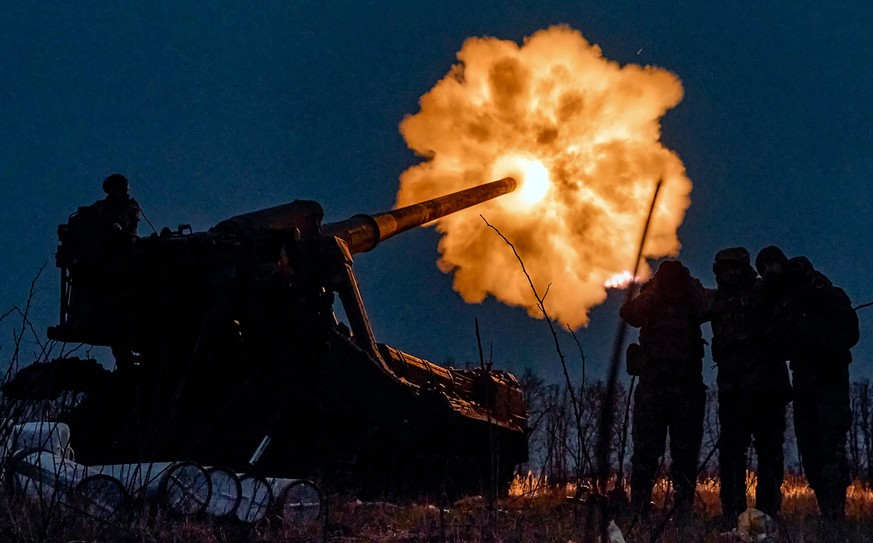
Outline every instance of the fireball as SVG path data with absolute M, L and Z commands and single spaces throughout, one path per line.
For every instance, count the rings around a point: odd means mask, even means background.
M 459 63 L 420 100 L 420 111 L 403 119 L 400 129 L 410 148 L 425 159 L 402 174 L 396 206 L 403 206 L 510 175 L 520 182 L 516 192 L 437 221 L 441 270 L 454 274 L 454 287 L 467 302 L 478 303 L 490 295 L 507 304 L 525 307 L 532 316 L 541 317 L 536 301 L 511 249 L 483 222 L 481 214 L 515 245 L 540 293 L 551 284 L 545 307 L 551 316 L 575 328 L 588 324 L 588 310 L 604 300 L 610 279 L 635 267 L 639 241 L 658 180 L 663 180 L 642 255 L 655 258 L 676 255 L 680 247 L 676 233 L 689 204 L 691 185 L 680 158 L 660 142 L 660 118 L 683 98 L 680 79 L 666 70 L 649 66 L 622 65 L 604 58 L 601 49 L 567 26 L 556 26 L 537 32 L 520 43 L 492 38 L 468 38 L 457 55 Z M 643 263 L 636 279 L 643 280 L 652 272 Z

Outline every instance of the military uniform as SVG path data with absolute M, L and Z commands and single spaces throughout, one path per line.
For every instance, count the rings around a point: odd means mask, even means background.
M 796 436 L 803 466 L 823 518 L 840 521 L 845 515 L 846 489 L 851 482 L 846 453 L 846 436 L 851 424 L 848 366 L 852 359 L 850 350 L 858 341 L 859 330 L 857 317 L 845 292 L 831 283 L 824 275 L 814 270 L 808 260 L 798 256 L 787 263 L 785 292 L 774 308 L 773 321 L 774 339 L 790 360 L 794 385 L 794 419 Z
M 108 194 L 107 197 L 92 204 L 96 212 L 104 232 L 108 235 L 120 238 L 128 237 L 132 239 L 136 237 L 141 210 L 137 201 L 129 196 L 117 194 Z
M 762 341 L 765 323 L 761 311 L 761 286 L 751 265 L 748 251 L 743 248 L 731 248 L 717 252 L 713 268 L 718 285 L 710 312 L 712 331 L 712 356 L 718 367 L 718 411 L 720 427 L 719 456 L 720 493 L 723 515 L 727 522 L 734 525 L 738 515 L 746 509 L 746 456 L 750 443 L 754 442 L 758 458 L 756 497 L 756 507 L 772 516 L 779 512 L 781 505 L 781 489 L 784 473 L 784 453 L 785 407 L 790 398 L 790 384 L 784 359 L 766 349 Z
M 631 481 L 633 508 L 638 511 L 647 511 L 659 459 L 663 453 L 668 432 L 672 459 L 671 476 L 675 490 L 675 498 L 681 511 L 691 511 L 698 470 L 697 462 L 702 439 L 705 408 L 705 388 L 702 378 L 703 343 L 700 326 L 704 319 L 710 293 L 678 261 L 664 261 L 651 281 L 642 286 L 641 295 L 621 307 L 621 316 L 630 326 L 640 327 L 640 348 L 643 359 L 639 373 L 639 384 L 636 390 L 633 418 L 633 445 Z
M 131 266 L 129 248 L 136 238 L 141 209 L 137 201 L 128 195 L 128 180 L 120 174 L 113 174 L 104 179 L 103 186 L 106 197 L 85 208 L 80 208 L 78 213 L 83 221 L 90 222 L 90 240 L 86 242 L 92 250 L 91 260 L 83 259 L 83 264 L 92 268 L 86 274 L 80 268 L 77 288 L 89 288 L 83 282 L 91 282 L 90 292 L 82 292 L 85 298 L 96 311 L 92 318 L 102 320 L 104 329 L 113 329 L 111 349 L 118 369 L 125 370 L 132 368 L 135 360 L 134 354 L 129 345 L 130 324 L 124 315 L 124 308 L 130 304 L 131 276 L 136 272 Z M 100 299 L 104 304 L 93 304 Z

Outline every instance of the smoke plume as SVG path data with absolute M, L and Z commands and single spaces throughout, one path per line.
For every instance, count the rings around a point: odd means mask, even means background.
M 588 310 L 606 299 L 606 283 L 631 269 L 657 180 L 664 179 L 643 252 L 650 259 L 676 254 L 681 246 L 675 233 L 690 202 L 691 183 L 678 156 L 660 143 L 660 118 L 682 99 L 682 85 L 674 74 L 652 66 L 620 65 L 603 57 L 599 47 L 588 43 L 577 30 L 557 25 L 527 37 L 523 44 L 492 38 L 468 38 L 457 56 L 459 63 L 420 100 L 420 112 L 406 117 L 399 127 L 410 148 L 426 159 L 402 173 L 396 206 L 403 206 L 507 176 L 515 176 L 521 186 L 513 193 L 439 220 L 435 226 L 441 234 L 439 268 L 454 275 L 454 287 L 466 301 L 479 303 L 491 294 L 506 304 L 525 307 L 532 316 L 541 317 L 527 280 L 509 246 L 481 220 L 480 213 L 515 245 L 541 295 L 550 284 L 545 304 L 550 316 L 575 328 L 588 324 Z M 651 273 L 646 266 L 639 274 L 643 279 Z

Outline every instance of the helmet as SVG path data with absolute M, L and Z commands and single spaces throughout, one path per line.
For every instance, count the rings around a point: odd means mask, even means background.
M 786 266 L 789 271 L 805 274 L 815 271 L 813 265 L 806 256 L 796 256 L 788 260 Z
M 781 249 L 772 245 L 762 249 L 756 257 L 755 266 L 759 273 L 762 273 L 766 264 L 771 263 L 778 263 L 785 267 L 788 261 L 787 257 Z
M 680 261 L 674 260 L 668 260 L 662 262 L 659 266 L 653 278 L 656 284 L 660 288 L 671 290 L 672 289 L 681 288 L 690 284 L 692 280 L 690 272 Z
M 103 191 L 107 194 L 118 193 L 127 194 L 129 189 L 129 183 L 126 177 L 118 173 L 114 173 L 105 178 L 102 185 Z
M 661 262 L 655 274 L 660 274 L 665 276 L 684 275 L 690 275 L 686 267 L 678 260 L 666 260 Z
M 750 260 L 750 255 L 747 249 L 743 247 L 734 247 L 720 250 L 716 253 L 713 265 L 713 272 L 717 275 L 726 267 L 730 265 L 737 265 L 745 269 L 751 267 Z

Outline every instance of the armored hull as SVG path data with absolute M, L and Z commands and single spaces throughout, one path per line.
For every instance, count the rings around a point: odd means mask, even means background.
M 61 323 L 48 331 L 53 340 L 111 346 L 117 364 L 112 372 L 97 370 L 93 364 L 59 361 L 27 369 L 12 389 L 20 397 L 51 394 L 63 389 L 82 388 L 84 399 L 65 414 L 78 460 L 87 464 L 189 459 L 277 477 L 315 477 L 325 483 L 373 494 L 462 493 L 506 487 L 516 465 L 527 459 L 526 408 L 516 379 L 508 373 L 488 368 L 447 369 L 375 341 L 352 269 L 352 254 L 369 250 L 391 235 L 514 189 L 514 180 L 507 179 L 399 210 L 321 226 L 321 208 L 316 202 L 296 202 L 226 220 L 207 232 L 166 231 L 148 238 L 106 239 L 100 246 L 83 242 L 90 228 L 84 208 L 59 229 L 58 264 L 62 271 Z M 27 389 L 36 374 L 53 376 L 53 391 Z

